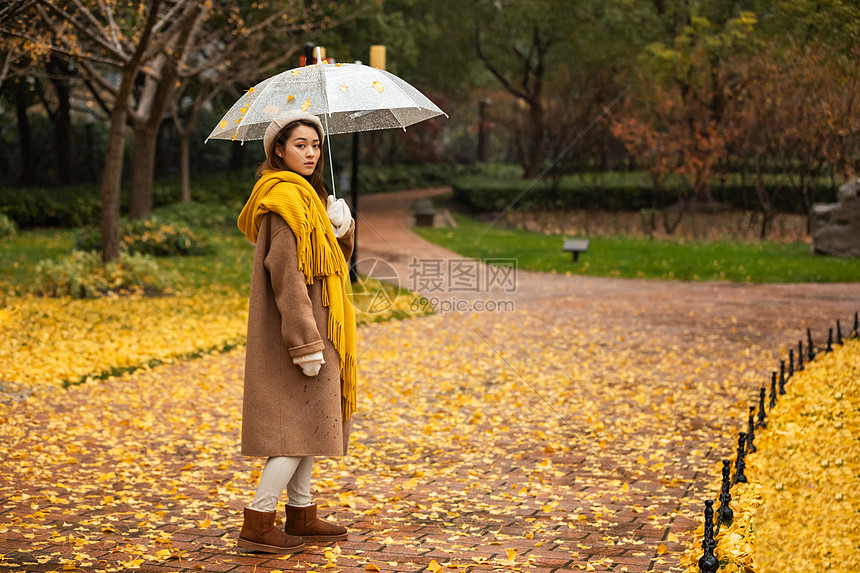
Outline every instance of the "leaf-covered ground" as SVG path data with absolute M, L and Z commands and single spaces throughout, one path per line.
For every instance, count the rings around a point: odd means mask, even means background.
M 851 572 L 860 570 L 860 519 L 857 478 L 860 473 L 860 448 L 857 438 L 860 433 L 860 340 L 850 340 L 830 353 L 820 355 L 802 371 L 789 378 L 785 393 L 768 412 L 765 428 L 756 430 L 756 451 L 747 455 L 745 473 L 749 482 L 736 484 L 731 490 L 734 519 L 717 537 L 716 553 L 725 573 L 781 573 L 814 571 Z M 699 542 L 689 548 L 681 562 L 689 563 L 689 573 L 695 573 L 702 550 Z M 703 536 L 701 524 L 695 533 L 699 541 Z M 721 486 L 716 481 L 711 487 L 715 490 Z
M 244 345 L 247 325 L 248 294 L 218 286 L 192 289 L 164 297 L 131 296 L 90 299 L 48 298 L 32 295 L 4 297 L 0 308 L 0 401 L 62 386 L 199 356 Z M 411 311 L 408 296 L 401 296 L 372 278 L 364 278 L 356 286 L 355 303 L 357 319 L 360 324 L 425 313 Z M 382 312 L 368 312 L 369 305 L 380 299 L 387 301 L 397 296 Z
M 0 409 L 0 565 L 16 570 L 269 571 L 681 571 L 680 554 L 691 541 L 702 499 L 712 498 L 712 463 L 732 454 L 734 435 L 754 394 L 785 345 L 793 344 L 807 324 L 816 331 L 856 309 L 853 285 L 800 285 L 773 287 L 590 279 L 522 273 L 512 298 L 516 307 L 496 312 L 446 312 L 426 317 L 360 327 L 360 401 L 349 456 L 317 460 L 314 495 L 322 511 L 350 527 L 350 541 L 308 549 L 288 557 L 237 553 L 235 546 L 243 506 L 251 500 L 263 462 L 239 455 L 243 349 L 32 396 Z M 408 289 L 405 252 L 434 258 L 446 254 L 408 234 L 403 215 L 411 194 L 397 208 L 397 196 L 388 195 L 383 208 L 366 199 L 362 255 L 388 253 Z

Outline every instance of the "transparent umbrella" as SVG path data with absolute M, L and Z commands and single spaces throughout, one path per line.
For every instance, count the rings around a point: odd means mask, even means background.
M 328 135 L 394 128 L 402 128 L 439 115 L 447 115 L 417 89 L 398 77 L 385 71 L 360 64 L 331 64 L 323 63 L 289 70 L 269 78 L 249 89 L 230 109 L 207 138 L 244 141 L 262 139 L 268 125 L 280 112 L 298 109 L 317 115 L 323 121 Z
M 400 78 L 383 70 L 359 64 L 334 64 L 323 63 L 291 69 L 266 79 L 248 90 L 229 110 L 206 139 L 220 139 L 236 141 L 262 140 L 269 123 L 282 112 L 299 109 L 319 116 L 328 135 L 395 128 L 402 128 L 439 115 L 447 115 L 418 90 Z M 327 137 L 332 175 L 332 186 L 334 190 L 334 173 L 330 148 L 330 141 Z M 322 62 L 318 49 L 317 60 Z

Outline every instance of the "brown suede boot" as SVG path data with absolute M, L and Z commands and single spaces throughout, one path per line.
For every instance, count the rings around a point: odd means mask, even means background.
M 347 528 L 317 518 L 317 505 L 312 505 L 305 507 L 295 507 L 285 504 L 286 520 L 284 529 L 287 534 L 301 537 L 306 543 L 335 541 L 347 539 Z
M 289 535 L 274 526 L 276 514 L 274 511 L 270 512 L 259 511 L 246 507 L 244 511 L 244 523 L 237 542 L 237 547 L 252 550 L 270 553 L 286 553 L 302 549 L 304 544 L 301 538 Z

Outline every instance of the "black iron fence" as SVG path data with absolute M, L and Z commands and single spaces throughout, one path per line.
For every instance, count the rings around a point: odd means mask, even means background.
M 846 338 L 860 338 L 860 321 L 855 311 L 853 328 L 847 336 L 843 336 L 840 322 L 837 318 L 834 338 L 834 328 L 829 328 L 826 345 L 818 348 L 813 341 L 811 330 L 807 327 L 807 339 L 805 349 L 802 340 L 798 342 L 796 360 L 793 348 L 788 351 L 788 365 L 785 360 L 780 360 L 779 371 L 771 372 L 770 387 L 770 397 L 766 406 L 767 386 L 760 387 L 758 404 L 749 407 L 749 416 L 746 431 L 738 432 L 737 453 L 733 472 L 731 459 L 723 459 L 721 490 L 718 497 L 719 507 L 714 510 L 714 500 L 709 499 L 705 501 L 704 516 L 704 535 L 702 543 L 703 553 L 698 563 L 701 573 L 716 573 L 719 567 L 719 559 L 716 553 L 716 538 L 723 524 L 730 524 L 735 516 L 731 506 L 731 489 L 735 484 L 748 482 L 745 472 L 745 456 L 749 453 L 756 451 L 754 442 L 756 429 L 766 429 L 768 414 L 777 404 L 778 396 L 786 394 L 785 386 L 797 372 L 804 370 L 804 354 L 807 364 L 815 359 L 818 355 L 832 352 L 834 345 L 842 345 Z

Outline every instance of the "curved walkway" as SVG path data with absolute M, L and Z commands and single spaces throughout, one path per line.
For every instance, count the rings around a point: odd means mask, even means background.
M 837 318 L 841 318 L 843 327 L 860 305 L 860 288 L 856 283 L 786 284 L 763 285 L 722 282 L 694 282 L 601 278 L 559 275 L 518 270 L 515 294 L 499 289 L 490 290 L 490 295 L 504 292 L 516 300 L 517 307 L 538 310 L 536 306 L 555 298 L 582 302 L 585 308 L 594 305 L 606 308 L 601 314 L 608 321 L 624 321 L 634 311 L 653 315 L 653 320 L 661 322 L 675 315 L 690 329 L 703 319 L 743 318 L 742 328 L 757 333 L 755 341 L 766 347 L 787 344 L 804 334 L 807 327 L 819 332 L 834 325 Z M 359 270 L 368 270 L 373 257 L 384 259 L 395 268 L 401 285 L 429 295 L 425 286 L 432 283 L 438 268 L 421 265 L 421 260 L 460 259 L 459 255 L 423 239 L 411 232 L 409 209 L 415 200 L 447 194 L 450 188 L 429 189 L 378 194 L 360 198 L 361 215 L 357 225 Z M 461 297 L 479 298 L 487 294 L 483 289 L 476 295 L 461 288 L 456 294 Z M 728 330 L 738 330 L 737 323 L 733 321 Z M 713 334 L 735 334 L 716 329 Z
M 375 256 L 391 265 L 403 285 L 440 300 L 456 297 L 468 306 L 417 319 L 369 325 L 360 329 L 360 400 L 349 457 L 317 460 L 314 483 L 321 512 L 350 526 L 350 540 L 285 557 L 238 553 L 235 544 L 243 506 L 251 499 L 262 462 L 239 455 L 243 351 L 203 358 L 33 398 L 0 410 L 0 506 L 0 565 L 19 571 L 337 571 L 352 573 L 368 571 L 683 571 L 680 552 L 687 546 L 704 498 L 714 498 L 721 458 L 732 456 L 737 431 L 745 428 L 747 411 L 782 354 L 811 328 L 819 343 L 837 317 L 845 324 L 859 306 L 857 285 L 748 285 L 605 279 L 517 272 L 515 280 L 423 241 L 409 231 L 406 211 L 415 199 L 445 189 L 361 197 L 358 253 L 366 269 Z M 511 301 L 490 309 L 474 303 Z

